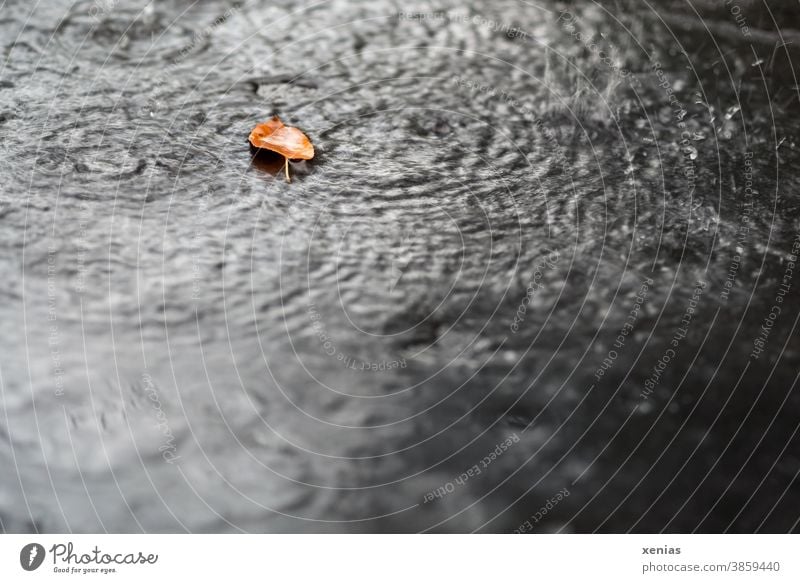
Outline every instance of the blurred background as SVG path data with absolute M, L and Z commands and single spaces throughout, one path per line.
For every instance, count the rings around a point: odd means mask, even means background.
M 0 376 L 0 527 L 7 532 L 788 532 L 798 527 L 798 285 L 798 92 L 796 70 L 800 17 L 797 2 L 722 1 L 638 2 L 354 2 L 119 0 L 26 2 L 0 1 Z M 280 159 L 251 155 L 246 138 L 253 126 L 275 115 L 308 134 L 318 153 L 312 161 L 292 164 L 292 184 L 282 180 Z

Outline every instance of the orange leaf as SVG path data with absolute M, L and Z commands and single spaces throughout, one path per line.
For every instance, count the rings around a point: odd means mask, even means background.
M 289 159 L 298 159 L 309 160 L 313 158 L 315 153 L 313 146 L 307 136 L 297 128 L 285 126 L 278 117 L 274 116 L 271 120 L 256 126 L 250 134 L 249 141 L 255 147 L 273 151 Z

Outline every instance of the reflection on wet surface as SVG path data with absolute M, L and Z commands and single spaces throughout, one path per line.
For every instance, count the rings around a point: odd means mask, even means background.
M 399 8 L 388 2 L 329 2 L 302 7 L 290 2 L 61 2 L 5 4 L 0 24 L 4 61 L 0 75 L 0 244 L 0 379 L 4 414 L 0 419 L 0 462 L 10 470 L 0 482 L 0 520 L 5 531 L 512 531 L 565 488 L 568 492 L 535 531 L 785 531 L 796 527 L 797 486 L 797 294 L 777 291 L 798 281 L 788 270 L 797 236 L 797 94 L 790 86 L 792 49 L 775 48 L 775 26 L 757 6 L 745 11 L 757 41 L 752 45 L 725 10 L 697 3 L 710 31 L 686 8 L 571 4 L 569 21 L 556 3 L 424 4 Z M 283 181 L 281 156 L 251 155 L 246 138 L 254 124 L 274 114 L 307 133 L 318 151 L 314 161 L 292 164 L 292 184 Z M 797 34 L 797 17 L 785 15 L 786 35 Z

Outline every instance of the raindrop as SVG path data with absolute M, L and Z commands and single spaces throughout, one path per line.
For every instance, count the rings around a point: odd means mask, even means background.
M 725 119 L 727 120 L 731 120 L 735 114 L 739 112 L 741 108 L 737 105 L 733 106 L 732 106 L 726 111 L 725 115 Z

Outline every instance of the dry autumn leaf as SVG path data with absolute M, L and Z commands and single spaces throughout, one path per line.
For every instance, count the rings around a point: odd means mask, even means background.
M 250 132 L 249 141 L 254 147 L 278 153 L 285 157 L 285 173 L 287 182 L 290 182 L 288 161 L 292 159 L 311 160 L 314 156 L 314 148 L 307 136 L 297 128 L 285 126 L 278 116 L 275 116 L 268 121 L 258 125 Z

